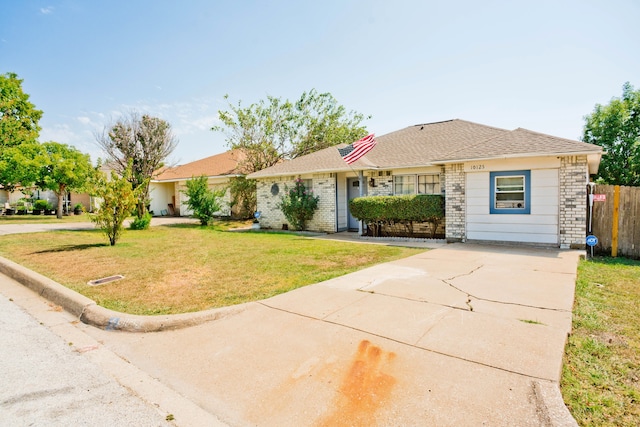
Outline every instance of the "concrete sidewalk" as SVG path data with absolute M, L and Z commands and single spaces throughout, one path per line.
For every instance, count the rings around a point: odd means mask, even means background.
M 336 425 L 425 426 L 456 426 L 479 425 L 505 426 L 576 425 L 561 401 L 558 386 L 565 340 L 569 331 L 577 262 L 582 252 L 455 244 L 316 284 L 263 301 L 247 304 L 235 314 L 190 328 L 152 333 L 114 333 L 83 325 L 77 326 L 115 353 L 231 426 L 332 426 Z

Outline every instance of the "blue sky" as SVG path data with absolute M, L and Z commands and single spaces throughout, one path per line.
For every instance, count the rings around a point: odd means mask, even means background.
M 640 88 L 640 4 L 637 0 L 473 1 L 357 1 L 341 0 L 305 1 L 123 0 L 97 1 L 81 0 L 0 0 L 0 73 L 15 72 L 24 80 L 23 87 L 37 107 L 43 111 L 41 140 L 53 140 L 74 145 L 95 159 L 101 155 L 93 134 L 124 112 L 133 110 L 158 116 L 170 122 L 180 142 L 170 161 L 181 164 L 227 150 L 224 134 L 208 130 L 217 123 L 217 110 L 227 107 L 223 95 L 228 94 L 231 101 L 249 104 L 270 95 L 294 100 L 311 88 L 330 93 L 348 109 L 374 116 L 366 122 L 369 131 L 380 135 L 415 124 L 458 118 L 508 129 L 523 128 L 577 140 L 582 133 L 583 119 L 595 106 L 621 94 L 622 84 L 627 81 Z

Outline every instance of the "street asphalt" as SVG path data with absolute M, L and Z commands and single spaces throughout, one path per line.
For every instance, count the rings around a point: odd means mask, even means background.
M 115 426 L 119 425 L 152 426 L 170 425 L 158 409 L 134 395 L 101 370 L 82 354 L 91 348 L 78 347 L 76 343 L 67 342 L 22 310 L 5 296 L 0 295 L 0 366 L 1 378 L 0 397 L 0 424 L 6 426 Z M 10 280 L 3 276 L 0 280 Z
M 406 259 L 379 265 L 258 302 L 245 304 L 212 317 L 194 313 L 198 326 L 183 315 L 184 323 L 150 333 L 107 330 L 83 323 L 69 313 L 53 311 L 44 315 L 57 319 L 49 329 L 78 337 L 72 341 L 92 350 L 81 353 L 95 363 L 106 357 L 127 363 L 99 365 L 143 399 L 154 404 L 161 413 L 175 414 L 175 425 L 284 426 L 457 426 L 480 425 L 503 426 L 576 426 L 575 422 L 563 405 L 558 386 L 565 342 L 570 329 L 577 263 L 582 251 L 451 243 Z M 0 292 L 22 307 L 42 307 L 41 297 L 7 279 L 0 281 Z M 131 381 L 124 369 L 133 369 L 142 381 Z M 125 325 L 138 325 L 137 321 L 126 322 L 127 316 L 112 312 L 108 316 L 122 316 Z

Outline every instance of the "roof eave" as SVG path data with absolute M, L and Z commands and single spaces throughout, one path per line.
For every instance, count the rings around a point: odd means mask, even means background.
M 183 177 L 168 179 L 163 179 L 159 180 L 157 179 L 153 179 L 149 182 L 156 183 L 167 183 L 183 181 L 191 180 L 194 177 L 192 176 L 188 177 Z M 207 179 L 218 178 L 222 178 L 239 177 L 246 176 L 242 174 L 224 174 L 226 175 L 221 175 L 207 176 Z
M 581 155 L 596 155 L 601 156 L 602 152 L 600 151 L 581 151 L 579 152 L 570 152 L 538 153 L 517 154 L 496 156 L 484 157 L 466 158 L 447 160 L 434 160 L 432 164 L 448 164 L 469 162 L 476 161 L 495 160 L 506 159 L 521 158 L 544 157 L 570 156 Z
M 304 175 L 308 174 L 331 173 L 354 172 L 358 170 L 377 170 L 382 168 L 375 166 L 367 166 L 369 167 L 346 168 L 334 168 L 320 169 L 301 171 L 296 171 L 280 172 L 261 175 L 256 176 L 256 174 L 260 174 L 260 171 L 247 175 L 247 179 L 257 179 L 272 178 L 286 176 Z

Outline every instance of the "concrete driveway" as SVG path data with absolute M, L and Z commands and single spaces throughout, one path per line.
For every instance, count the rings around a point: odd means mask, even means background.
M 564 344 L 570 328 L 577 260 L 582 252 L 463 244 L 452 244 L 401 260 L 377 266 L 259 302 L 244 305 L 241 311 L 218 320 L 185 329 L 152 333 L 109 332 L 85 325 L 77 326 L 112 351 L 231 426 L 464 426 L 475 425 L 508 426 L 574 425 L 560 399 L 558 387 Z
M 27 223 L 23 224 L 19 223 L 5 224 L 0 223 L 0 235 L 42 232 L 60 230 L 77 230 L 94 229 L 95 225 L 91 222 L 74 222 L 72 223 Z M 183 223 L 198 223 L 199 221 L 195 219 L 186 217 L 154 217 L 151 222 L 151 226 L 165 225 Z M 130 220 L 126 220 L 123 226 L 128 227 Z

